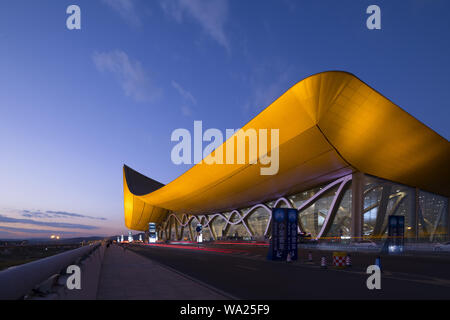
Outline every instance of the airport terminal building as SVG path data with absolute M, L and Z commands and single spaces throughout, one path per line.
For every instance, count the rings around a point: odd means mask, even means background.
M 169 184 L 164 185 L 141 174 L 126 166 L 123 167 L 125 224 L 129 229 L 146 231 L 150 222 L 156 222 L 160 240 L 195 240 L 197 224 L 202 224 L 203 240 L 263 240 L 269 237 L 271 230 L 271 209 L 277 207 L 298 208 L 299 219 L 298 232 L 309 233 L 314 239 L 368 239 L 378 242 L 387 236 L 388 216 L 405 216 L 405 241 L 440 242 L 449 240 L 450 228 L 449 198 L 450 194 L 450 147 L 449 142 L 353 75 L 345 72 L 333 71 L 316 74 L 298 82 L 241 129 L 279 129 L 279 169 L 276 175 L 260 175 L 261 164 L 197 164 Z

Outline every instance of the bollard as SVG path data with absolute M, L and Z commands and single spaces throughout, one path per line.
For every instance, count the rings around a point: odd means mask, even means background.
M 313 252 L 309 251 L 308 256 L 308 262 L 312 262 L 313 261 L 312 257 L 312 253 Z
M 292 262 L 291 254 L 289 253 L 288 252 L 287 258 L 286 262 L 287 260 L 287 264 L 288 263 Z
M 377 265 L 379 267 L 380 271 L 381 272 L 382 272 L 381 259 L 381 258 L 382 257 L 378 256 L 375 261 L 375 265 Z
M 350 267 L 352 266 L 351 257 L 349 254 L 346 256 L 346 267 Z
M 325 256 L 322 256 L 321 259 L 321 268 L 327 268 L 326 261 L 326 260 Z

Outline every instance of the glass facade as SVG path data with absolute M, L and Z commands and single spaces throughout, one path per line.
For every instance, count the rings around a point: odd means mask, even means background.
M 211 227 L 214 235 L 217 240 L 223 240 L 225 236 L 225 227 L 227 223 L 225 219 L 220 215 L 216 215 L 211 221 Z
M 232 240 L 230 239 L 239 240 L 247 240 L 243 238 L 248 238 L 252 236 L 247 232 L 247 231 L 242 222 L 238 223 L 241 218 L 239 214 L 237 212 L 233 211 L 233 212 L 225 214 L 225 215 L 230 223 L 227 224 L 224 230 L 225 240 Z
M 310 205 L 299 212 L 299 219 L 300 227 L 301 231 L 311 234 L 312 237 L 316 237 L 319 233 L 322 228 L 329 211 L 332 202 L 338 188 L 337 186 L 327 191 L 314 202 Z
M 345 237 L 347 238 L 351 236 L 351 210 L 352 200 L 351 198 L 352 194 L 351 185 L 351 181 L 346 187 L 342 198 L 339 205 L 338 209 L 334 218 L 330 229 L 326 236 L 331 238 L 340 237 Z
M 271 213 L 264 209 L 260 207 L 257 207 L 252 214 L 248 216 L 247 220 L 247 224 L 249 227 L 253 235 L 255 235 L 255 240 L 266 240 L 265 233 L 269 221 L 270 219 Z
M 388 218 L 390 215 L 405 216 L 405 240 L 411 242 L 434 242 L 445 241 L 449 238 L 448 227 L 448 198 L 413 188 L 366 175 L 365 181 L 364 200 L 364 216 L 363 235 L 368 238 L 375 241 L 380 240 L 384 240 L 387 236 L 387 230 Z
M 177 233 L 177 229 L 176 219 L 172 218 L 171 220 L 170 218 L 170 240 L 178 240 Z
M 434 242 L 446 241 L 449 237 L 448 232 L 448 225 L 449 221 L 448 212 L 448 198 L 422 191 L 420 191 L 419 195 L 418 226 L 418 236 L 420 240 Z
M 203 241 L 211 241 L 215 239 L 212 237 L 210 228 L 209 223 L 206 223 L 206 218 L 207 217 L 203 216 L 200 218 L 200 222 L 202 225 L 202 235 Z
M 186 227 L 182 227 L 182 240 L 187 241 L 191 241 L 193 238 L 190 233 L 189 225 L 184 226 Z
M 163 231 L 164 239 L 179 240 L 195 240 L 197 223 L 201 221 L 203 228 L 203 241 L 224 240 L 265 240 L 270 236 L 271 226 L 271 210 L 275 207 L 286 207 L 299 209 L 299 231 L 311 234 L 312 239 L 321 236 L 321 239 L 349 239 L 352 234 L 352 185 L 351 178 L 347 176 L 325 185 L 254 206 L 229 212 L 195 216 L 185 215 L 170 214 L 161 226 Z M 393 215 L 400 215 L 405 217 L 405 241 L 438 242 L 449 240 L 448 198 L 371 176 L 365 174 L 364 179 L 362 224 L 362 236 L 373 241 L 383 241 L 387 236 L 388 216 Z
M 405 216 L 405 238 L 408 240 L 416 240 L 415 210 L 415 189 L 407 186 L 397 184 L 384 180 L 366 175 L 365 181 L 364 198 L 364 209 L 363 213 L 364 217 L 363 232 L 363 236 L 375 241 L 384 240 L 387 236 L 388 217 L 391 215 Z

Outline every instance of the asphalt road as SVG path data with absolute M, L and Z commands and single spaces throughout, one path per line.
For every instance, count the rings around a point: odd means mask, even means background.
M 450 264 L 448 258 L 389 257 L 383 267 L 380 290 L 368 290 L 366 282 L 369 275 L 364 271 L 368 264 L 372 264 L 373 256 L 353 254 L 354 265 L 351 269 L 339 270 L 330 267 L 323 269 L 319 267 L 320 256 L 332 253 L 313 252 L 314 263 L 306 263 L 307 252 L 301 252 L 299 261 L 292 263 L 268 261 L 264 257 L 268 248 L 208 248 L 215 251 L 208 251 L 191 248 L 171 246 L 139 245 L 128 245 L 129 249 L 221 291 L 225 292 L 239 299 L 261 300 L 270 299 L 280 300 L 301 299 L 450 299 Z

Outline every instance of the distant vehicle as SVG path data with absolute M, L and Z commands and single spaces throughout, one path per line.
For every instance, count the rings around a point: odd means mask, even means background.
M 360 248 L 369 248 L 367 249 L 373 248 L 377 248 L 377 244 L 375 242 L 368 240 L 362 240 L 358 242 L 355 242 L 353 245 Z
M 440 243 L 436 244 L 434 247 L 434 251 L 449 251 L 450 253 L 450 242 L 447 242 L 442 244 Z

